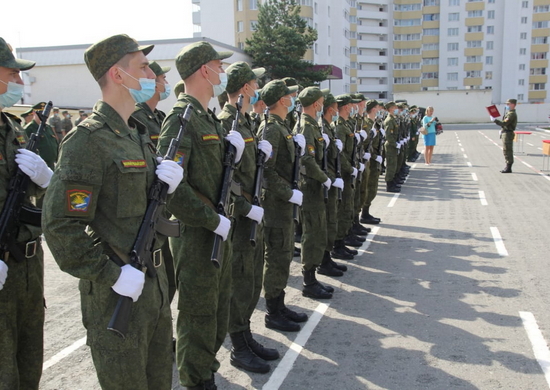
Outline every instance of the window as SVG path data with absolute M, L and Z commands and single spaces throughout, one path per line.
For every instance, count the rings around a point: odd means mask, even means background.
M 482 17 L 483 15 L 483 11 L 481 10 L 476 10 L 474 11 L 468 11 L 467 17 L 471 18 L 472 17 Z
M 397 34 L 395 35 L 394 36 L 394 40 L 397 41 L 408 41 L 419 40 L 421 39 L 421 35 L 419 34 Z
M 330 57 L 331 53 L 331 47 L 332 46 L 328 45 L 328 54 Z
M 526 55 L 526 48 L 520 48 L 520 55 Z
M 492 41 L 487 41 L 486 44 L 486 49 L 489 50 L 493 50 L 494 42 Z
M 422 49 L 426 51 L 431 50 L 439 50 L 439 43 L 431 43 L 429 44 L 423 44 Z
M 467 41 L 467 48 L 478 48 L 482 46 L 482 41 L 478 40 L 479 41 Z
M 327 27 L 327 32 L 329 38 L 331 35 L 331 30 L 330 26 Z
M 487 18 L 490 19 L 495 19 L 495 11 L 493 10 L 489 10 L 487 14 Z
M 526 32 L 522 32 L 521 34 L 520 32 L 520 39 L 525 39 L 523 40 L 527 39 L 527 34 Z
M 353 15 L 350 15 L 349 18 L 349 22 L 351 23 L 355 23 L 356 25 L 357 21 L 357 16 Z
M 386 70 L 387 68 L 386 64 L 383 64 L 379 65 L 379 70 Z
M 494 4 L 495 2 L 495 0 L 488 0 L 489 5 L 490 4 Z
M 257 22 L 258 21 L 252 20 L 250 22 L 250 29 L 251 31 L 255 31 L 256 30 Z
M 447 87 L 447 90 L 458 90 L 458 87 Z
M 493 63 L 493 57 L 491 56 L 486 56 L 485 60 L 485 64 L 490 65 L 494 64 Z
M 318 4 L 316 1 L 314 4 L 314 10 L 315 14 L 318 14 Z
M 419 84 L 420 82 L 420 77 L 396 77 L 398 78 L 394 78 L 394 84 Z
M 330 6 L 328 6 L 328 8 L 327 12 L 328 16 L 330 16 L 331 10 Z
M 449 6 L 459 6 L 460 4 L 460 0 L 449 0 Z
M 312 28 L 313 28 L 313 20 L 312 18 L 302 17 L 303 20 L 306 21 L 307 25 Z
M 537 22 L 533 22 L 533 29 L 546 28 L 548 28 L 548 21 L 541 21 Z
M 242 21 L 238 21 L 237 24 L 237 32 L 243 32 L 244 30 L 244 22 Z
M 314 48 L 315 55 L 316 54 L 318 54 L 318 43 L 315 43 Z
M 438 79 L 438 72 L 426 72 L 422 73 L 422 78 L 425 79 Z
M 467 32 L 471 33 L 472 32 L 481 32 L 482 30 L 482 25 L 476 25 L 474 26 L 468 26 L 467 28 Z
M 423 15 L 423 21 L 438 21 L 440 18 L 440 14 L 427 14 Z
M 308 6 L 312 6 L 312 0 L 300 0 L 297 2 L 301 4 L 299 5 Z
M 238 47 L 240 50 L 244 50 L 244 42 L 239 42 L 238 45 Z
M 446 50 L 451 51 L 458 51 L 459 49 L 459 44 L 457 43 L 448 43 L 448 49 Z
M 447 80 L 450 81 L 458 81 L 458 73 L 456 72 L 452 72 L 454 73 L 447 73 Z
M 519 66 L 519 70 L 525 70 L 526 69 L 526 65 L 524 64 L 520 64 Z
M 481 62 L 481 56 L 467 56 L 466 58 L 466 62 L 469 63 L 477 63 Z
M 439 6 L 440 4 L 440 0 L 424 0 L 423 3 L 424 6 Z
M 350 51 L 348 47 L 345 47 L 344 50 L 344 55 L 347 57 L 351 56 L 350 55 Z
M 249 0 L 249 6 L 250 10 L 257 10 L 258 8 L 257 4 L 257 0 Z
M 414 62 L 416 63 L 394 63 L 394 70 L 403 70 L 416 69 L 420 69 L 420 63 Z
M 527 19 L 529 18 L 525 17 L 521 17 L 521 24 L 527 24 Z
M 421 19 L 395 19 L 394 22 L 394 26 L 402 26 L 400 27 L 409 26 L 417 26 L 421 25 Z
M 548 43 L 548 37 L 532 37 L 532 44 L 544 44 Z
M 421 6 L 423 6 L 419 3 L 415 4 L 410 4 L 404 5 L 406 4 L 401 5 L 395 4 L 394 6 L 394 10 L 400 12 L 412 11 L 416 11 L 421 10 Z
M 244 0 L 236 0 L 236 3 L 237 11 L 243 11 L 243 6 L 242 1 Z
M 423 34 L 426 35 L 438 36 L 439 34 L 439 28 L 430 28 L 428 29 L 423 29 Z
M 474 78 L 481 77 L 481 71 L 467 71 L 466 74 L 466 78 Z
M 488 80 L 492 80 L 492 71 L 486 71 L 485 74 L 485 79 Z
M 541 6 L 536 6 L 533 8 L 533 12 L 536 13 L 550 12 L 550 5 L 543 5 Z
M 424 58 L 422 62 L 422 65 L 438 65 L 439 63 L 439 57 L 433 57 L 431 58 Z
M 529 90 L 545 90 L 545 83 L 531 83 L 533 84 L 529 84 Z
M 459 21 L 459 15 L 461 14 L 457 13 L 449 13 L 448 17 L 448 21 Z
M 487 34 L 494 34 L 494 26 L 487 26 Z
M 531 68 L 530 71 L 530 75 L 545 75 L 546 73 L 546 68 Z
M 522 94 L 518 94 L 517 96 L 517 100 L 519 101 L 523 101 L 524 99 L 524 95 Z
M 547 59 L 547 52 L 534 52 L 536 53 L 531 53 L 531 59 L 535 60 L 540 59 Z
M 458 66 L 458 58 L 456 57 L 452 57 L 454 58 L 448 58 L 447 61 L 448 66 Z
M 457 28 L 448 28 L 448 36 L 458 36 L 459 34 L 459 29 Z
M 350 63 L 350 68 L 353 69 L 357 69 L 357 63 L 353 61 L 351 62 Z
M 525 81 L 524 79 L 519 79 L 518 81 L 518 85 L 521 86 L 523 86 Z
M 522 1 L 522 8 L 528 8 L 529 6 L 529 1 Z
M 420 55 L 421 53 L 420 48 L 414 48 L 410 49 L 394 49 L 394 54 L 395 56 L 410 55 Z

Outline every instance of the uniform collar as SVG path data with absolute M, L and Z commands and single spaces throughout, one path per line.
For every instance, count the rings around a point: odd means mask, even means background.
M 117 135 L 121 137 L 124 137 L 130 134 L 130 130 L 128 126 L 121 117 L 109 104 L 105 102 L 100 100 L 95 105 L 93 109 L 93 113 L 101 117 L 111 130 Z
M 178 97 L 178 101 L 186 102 L 192 104 L 194 108 L 194 112 L 196 115 L 209 118 L 216 122 L 220 123 L 220 121 L 209 108 L 205 109 L 197 99 L 191 95 L 182 92 Z

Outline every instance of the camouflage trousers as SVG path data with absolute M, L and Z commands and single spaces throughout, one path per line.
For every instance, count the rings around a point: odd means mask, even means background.
M 369 207 L 376 196 L 378 191 L 378 185 L 380 173 L 380 169 L 381 169 L 380 165 L 377 161 L 371 160 L 370 163 L 370 168 L 367 186 L 367 197 L 363 206 L 363 208 Z
M 176 359 L 181 385 L 189 387 L 197 386 L 210 379 L 212 375 L 219 369 L 220 365 L 216 355 L 227 334 L 229 318 L 229 309 L 231 290 L 231 259 L 232 255 L 231 232 L 227 241 L 223 242 L 223 256 L 220 268 L 216 268 L 210 261 L 215 234 L 207 229 L 182 225 L 180 238 L 170 238 L 170 244 L 174 256 L 178 286 L 178 315 L 176 327 L 177 338 Z
M 360 212 L 365 202 L 367 197 L 368 185 L 368 180 L 370 173 L 370 166 L 368 160 L 365 164 L 365 168 L 362 174 L 361 178 L 361 182 L 357 184 L 359 191 L 355 190 L 354 209 L 354 216 Z
M 165 267 L 167 276 L 168 284 L 168 297 L 169 303 L 171 303 L 176 292 L 177 288 L 177 284 L 175 278 L 174 260 L 171 251 L 169 244 L 169 240 L 167 238 L 162 247 L 162 252 L 163 262 L 165 263 Z
M 503 152 L 506 164 L 512 165 L 514 162 L 513 145 L 515 134 L 512 130 L 508 132 L 503 132 L 501 136 L 503 148 Z
M 110 286 L 99 281 L 80 280 L 79 285 L 83 324 L 87 331 L 87 343 L 90 347 L 93 361 L 101 388 L 114 390 L 126 388 L 130 385 L 132 389 L 146 390 L 161 389 L 170 389 L 172 381 L 172 320 L 168 297 L 168 284 L 164 264 L 157 269 L 157 277 L 146 276 L 144 288 L 137 302 L 132 302 L 132 311 L 127 334 L 124 338 L 106 329 L 117 304 L 119 297 Z
M 398 157 L 398 150 L 397 148 L 386 143 L 384 147 L 385 151 L 385 155 L 386 161 L 385 159 L 386 168 L 385 177 L 385 181 L 388 182 L 392 181 L 397 171 Z
M 348 232 L 352 225 L 353 220 L 354 206 L 354 201 L 355 191 L 352 187 L 352 176 L 350 175 L 344 178 L 344 187 L 342 195 L 342 202 L 338 206 L 338 226 L 337 231 L 336 240 L 342 240 L 347 236 Z
M 301 249 L 301 262 L 304 270 L 309 270 L 316 267 L 321 264 L 326 245 L 327 223 L 325 209 L 323 184 L 316 180 L 303 176 L 302 181 L 301 189 L 304 195 L 301 213 L 302 230 Z
M 42 373 L 43 357 L 44 298 L 43 289 L 43 283 L 44 268 L 42 247 L 38 246 L 36 255 L 31 258 L 18 262 L 12 257 L 5 261 L 9 268 L 8 275 L 4 287 L 0 292 L 0 390 L 27 389 L 38 389 L 40 378 Z
M 294 223 L 292 219 L 289 219 L 287 228 L 272 227 L 264 226 L 264 245 L 265 249 L 264 260 L 264 290 L 266 299 L 273 299 L 278 297 L 285 288 L 288 281 L 290 264 L 293 258 L 294 244 Z
M 327 233 L 327 240 L 325 250 L 330 252 L 333 248 L 334 242 L 336 238 L 338 229 L 338 190 L 336 187 L 332 187 L 329 191 L 329 196 L 328 201 L 326 205 L 326 211 Z

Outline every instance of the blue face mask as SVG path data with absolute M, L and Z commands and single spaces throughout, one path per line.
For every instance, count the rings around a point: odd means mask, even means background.
M 160 100 L 165 100 L 169 96 L 171 92 L 171 88 L 169 84 L 164 84 L 165 90 L 164 92 L 160 92 Z
M 4 84 L 8 86 L 7 91 L 0 95 L 0 108 L 7 108 L 12 106 L 16 103 L 22 98 L 24 89 L 23 85 L 12 82 L 5 83 L 5 82 L 0 80 Z
M 207 80 L 213 87 L 213 91 L 214 97 L 216 97 L 220 95 L 225 91 L 227 84 L 228 80 L 227 78 L 227 74 L 221 72 L 219 73 L 207 66 L 209 69 L 218 74 L 220 80 L 220 84 L 212 84 L 207 78 Z
M 250 104 L 253 105 L 257 103 L 259 99 L 259 93 L 256 89 L 254 92 L 254 96 L 249 96 L 250 98 Z
M 396 115 L 399 113 L 399 109 L 397 108 L 393 110 L 393 114 Z
M 337 113 L 334 115 L 332 115 L 332 120 L 333 122 L 337 122 L 339 118 L 339 114 Z
M 141 88 L 140 90 L 132 89 L 123 84 L 122 85 L 127 88 L 130 94 L 136 103 L 143 103 L 148 101 L 154 96 L 155 92 L 156 83 L 154 79 L 140 78 L 139 80 L 129 74 L 122 69 L 118 68 L 123 72 L 129 76 L 133 79 L 139 82 Z
M 288 113 L 292 112 L 294 110 L 295 106 L 295 97 L 290 96 L 291 102 L 291 104 L 288 108 L 287 106 Z

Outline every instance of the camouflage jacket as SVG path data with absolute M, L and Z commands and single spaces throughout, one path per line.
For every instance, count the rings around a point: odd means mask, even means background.
M 38 141 L 38 149 L 37 153 L 42 157 L 50 169 L 54 170 L 55 164 L 57 160 L 58 154 L 59 141 L 54 131 L 50 125 L 46 125 L 45 130 Z M 38 130 L 39 125 L 34 120 L 27 124 L 24 129 L 28 137 L 30 137 L 30 135 Z
M 396 149 L 399 135 L 398 131 L 399 131 L 396 120 L 393 115 L 388 115 L 384 122 L 383 126 L 386 132 L 385 136 L 386 138 L 386 142 L 385 144 L 390 146 Z
M 156 109 L 153 112 L 147 103 L 137 103 L 134 112 L 132 115 L 135 119 L 144 124 L 154 145 L 157 146 L 157 144 L 161 128 L 162 123 L 166 116 L 164 112 Z
M 306 143 L 306 150 L 304 156 L 301 157 L 300 164 L 303 168 L 303 174 L 307 177 L 323 183 L 329 178 L 321 169 L 323 159 L 325 151 L 324 144 L 324 140 L 322 134 L 321 129 L 315 119 L 306 114 L 302 114 L 300 126 L 301 132 L 304 136 Z
M 495 124 L 502 127 L 502 130 L 506 132 L 511 132 L 515 130 L 517 125 L 517 116 L 516 111 L 514 108 L 513 110 L 509 110 L 504 116 L 502 121 L 498 120 L 495 120 Z
M 342 141 L 343 145 L 343 149 L 340 155 L 341 171 L 343 177 L 350 178 L 353 171 L 352 161 L 353 145 L 355 141 L 354 138 L 355 137 L 354 132 L 349 126 L 348 122 L 341 117 L 339 117 L 338 121 L 333 123 L 334 128 L 337 139 L 338 138 Z

